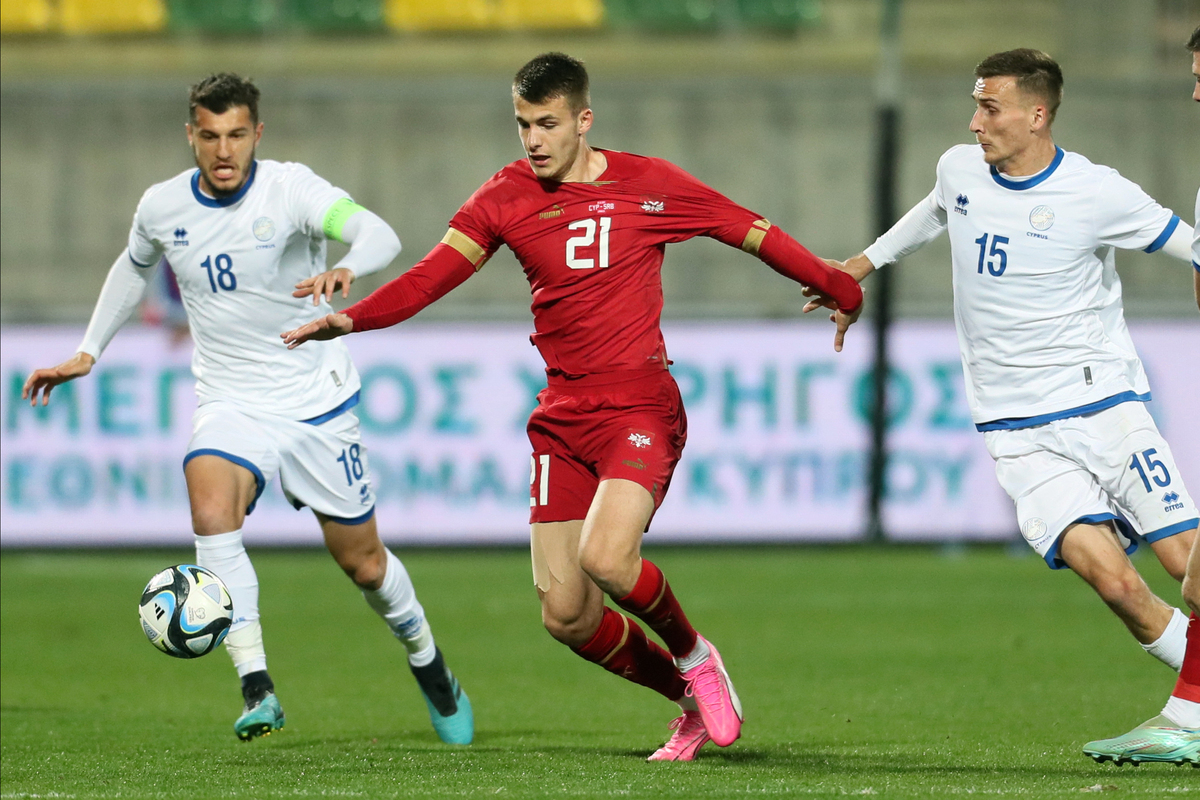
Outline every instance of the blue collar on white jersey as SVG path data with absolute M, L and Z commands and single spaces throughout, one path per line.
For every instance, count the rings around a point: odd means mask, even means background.
M 1039 173 L 1030 178 L 1022 180 L 1014 180 L 1004 177 L 994 166 L 990 166 L 990 172 L 996 183 L 1005 188 L 1016 190 L 1023 190 L 1035 187 L 1051 176 L 1064 159 L 1065 151 L 1060 147 L 1056 146 L 1056 154 L 1049 166 Z
M 200 178 L 200 169 L 196 170 L 191 179 L 191 189 L 196 200 L 204 206 L 212 208 L 221 208 L 230 206 L 241 200 L 249 190 L 254 181 L 257 168 L 257 160 L 254 160 L 251 165 L 249 176 L 240 189 L 232 195 L 220 198 L 213 198 L 206 195 L 200 190 L 199 182 Z

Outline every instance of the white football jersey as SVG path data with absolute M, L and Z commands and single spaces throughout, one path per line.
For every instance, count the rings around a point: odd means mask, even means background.
M 1195 224 L 1191 254 L 1192 265 L 1195 270 L 1200 272 L 1200 191 L 1198 191 L 1194 218 Z
M 1023 427 L 1106 408 L 1120 402 L 1149 399 L 1149 384 L 1123 318 L 1121 283 L 1115 269 L 1114 248 L 1156 251 L 1168 240 L 1181 220 L 1120 174 L 1060 148 L 1048 168 L 1025 179 L 1007 177 L 987 164 L 978 145 L 959 145 L 946 152 L 938 162 L 936 186 L 930 197 L 951 239 L 955 318 L 972 418 L 980 430 Z
M 326 244 L 323 220 L 331 205 L 348 195 L 300 164 L 261 160 L 253 163 L 247 183 L 235 195 L 217 200 L 200 192 L 198 169 L 191 169 L 148 189 L 137 207 L 129 239 L 129 256 L 139 265 L 150 266 L 164 256 L 176 276 L 195 345 L 192 365 L 200 404 L 222 398 L 299 421 L 317 417 L 351 400 L 361 384 L 345 345 L 338 340 L 311 342 L 289 351 L 279 335 L 331 312 L 330 304 L 292 296 L 296 282 L 326 271 Z

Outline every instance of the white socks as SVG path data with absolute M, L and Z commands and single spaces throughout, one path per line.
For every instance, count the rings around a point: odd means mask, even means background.
M 409 663 L 416 667 L 425 666 L 433 662 L 436 652 L 433 636 L 408 574 L 401 562 L 390 550 L 386 550 L 386 571 L 380 588 L 376 590 L 363 590 L 363 595 L 370 607 L 380 615 L 407 650 Z
M 703 639 L 697 637 L 696 645 L 690 653 L 684 657 L 675 659 L 676 666 L 681 673 L 685 673 L 692 669 L 699 666 L 709 658 L 711 651 Z
M 243 545 L 241 530 L 210 536 L 195 536 L 195 543 L 197 564 L 213 572 L 226 584 L 233 602 L 234 616 L 225 644 L 240 677 L 253 672 L 266 670 L 266 659 L 259 619 L 257 576 Z
M 1200 730 L 1200 703 L 1193 702 L 1175 696 L 1171 696 L 1161 712 L 1163 716 L 1182 728 L 1190 730 Z
M 1142 645 L 1146 652 L 1163 662 L 1177 672 L 1181 669 L 1187 644 L 1187 631 L 1189 618 L 1176 607 L 1171 619 L 1161 636 L 1154 643 Z

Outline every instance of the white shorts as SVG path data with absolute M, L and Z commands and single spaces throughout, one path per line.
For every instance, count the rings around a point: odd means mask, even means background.
M 334 411 L 311 422 L 291 420 L 224 401 L 211 401 L 200 406 L 193 416 L 193 433 L 183 465 L 198 455 L 216 455 L 241 466 L 253 473 L 257 483 L 256 494 L 245 513 L 252 512 L 267 483 L 278 473 L 285 497 L 298 509 L 305 506 L 342 524 L 359 524 L 370 519 L 374 511 L 375 495 L 371 485 L 367 449 L 361 442 L 358 417 L 350 408 L 357 396 Z
M 984 432 L 986 445 L 996 464 L 997 479 L 1014 501 L 1021 532 L 1028 543 L 1054 570 L 1067 566 L 1058 556 L 1061 534 L 1073 524 L 1114 521 L 1127 552 L 1135 550 L 1137 537 L 1151 543 L 1197 527 L 1199 514 L 1185 487 L 1169 448 L 1142 402 L 1127 402 L 1091 414 L 1052 421 L 1036 427 Z

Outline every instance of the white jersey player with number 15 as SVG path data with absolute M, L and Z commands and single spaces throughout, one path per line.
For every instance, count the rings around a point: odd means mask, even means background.
M 445 742 L 469 743 L 474 724 L 469 701 L 444 663 L 404 566 L 378 539 L 369 466 L 355 411 L 361 384 L 344 344 L 324 341 L 302 350 L 288 350 L 278 333 L 331 313 L 329 301 L 338 287 L 345 297 L 354 278 L 385 268 L 401 249 L 390 226 L 304 166 L 254 158 L 263 127 L 257 116 L 258 88 L 236 75 L 220 73 L 192 86 L 187 134 L 198 166 L 148 190 L 137 207 L 127 249 L 113 264 L 77 355 L 57 367 L 35 371 L 25 383 L 25 396 L 47 403 L 53 386 L 86 374 L 144 295 L 155 266 L 165 260 L 177 279 L 195 345 L 192 365 L 199 401 L 184 467 L 191 507 L 197 563 L 217 574 L 230 589 L 235 615 L 225 644 L 241 679 L 244 709 L 233 728 L 244 741 L 282 729 L 285 719 L 268 672 L 259 616 L 257 577 L 242 542 L 242 524 L 275 474 L 289 502 L 314 511 L 331 554 L 404 645 L 436 730 Z M 331 271 L 325 267 L 327 238 L 349 243 L 350 251 Z
M 979 144 L 953 147 L 938 162 L 935 189 L 877 241 L 843 267 L 860 280 L 874 269 L 895 261 L 947 231 L 951 242 L 955 318 L 971 415 L 996 463 L 997 478 L 1014 502 L 1022 535 L 1052 569 L 1070 567 L 1094 588 L 1148 651 L 1178 671 L 1185 649 L 1187 617 L 1152 594 L 1127 557 L 1139 540 L 1147 542 L 1170 574 L 1181 581 L 1199 518 L 1169 449 L 1145 407 L 1151 390 L 1123 317 L 1120 280 L 1115 270 L 1114 249 L 1161 250 L 1185 260 L 1189 257 L 1190 227 L 1116 172 L 1056 146 L 1049 129 L 1061 98 L 1062 74 L 1057 62 L 1037 50 L 1015 50 L 990 56 L 977 67 L 974 93 L 977 107 L 970 126 Z

